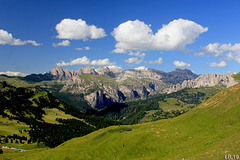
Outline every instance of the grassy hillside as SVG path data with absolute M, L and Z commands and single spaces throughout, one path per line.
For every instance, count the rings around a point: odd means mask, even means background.
M 29 80 L 23 77 L 8 76 L 4 75 L 0 75 L 0 80 L 2 81 L 6 81 L 7 83 L 16 87 L 34 88 L 35 88 L 50 92 L 58 92 L 63 87 L 64 83 L 65 82 L 55 81 L 37 81 L 39 82 Z
M 12 76 L 0 75 L 0 81 L 5 81 L 9 84 L 16 87 L 33 88 L 39 89 L 45 91 L 52 93 L 54 96 L 78 108 L 79 110 L 84 111 L 87 109 L 91 108 L 88 103 L 89 102 L 85 101 L 82 94 L 72 94 L 64 92 L 58 92 L 61 90 L 65 83 L 64 81 L 57 81 L 53 80 L 43 81 L 35 81 L 25 77 L 18 77 Z M 92 78 L 96 80 L 100 77 L 101 79 L 101 76 L 95 77 L 93 76 Z M 83 77 L 87 78 L 89 76 L 85 74 L 84 73 Z M 102 79 L 104 79 L 103 76 Z
M 117 122 L 100 118 L 86 116 L 80 112 L 77 108 L 60 100 L 55 97 L 50 93 L 41 90 L 18 87 L 15 87 L 10 85 L 3 80 L 0 84 L 0 145 L 8 144 L 19 144 L 21 145 L 26 144 L 39 143 L 41 142 L 48 146 L 53 148 L 62 143 L 66 141 L 75 137 L 79 137 L 108 126 L 121 124 Z
M 79 138 L 75 138 L 62 144 L 54 149 L 44 149 L 15 154 L 6 154 L 1 156 L 0 158 L 22 159 L 26 160 L 30 159 L 43 160 L 96 159 L 114 159 L 118 160 L 137 159 L 155 160 L 164 159 L 214 159 L 224 159 L 224 155 L 228 154 L 233 155 L 239 155 L 240 151 L 240 96 L 240 84 L 234 86 L 224 90 L 217 94 L 187 113 L 172 119 L 167 119 L 154 122 L 128 126 L 114 126 L 99 130 L 83 137 Z
M 238 81 L 240 81 L 240 72 L 238 72 L 238 73 L 233 75 L 233 78 Z

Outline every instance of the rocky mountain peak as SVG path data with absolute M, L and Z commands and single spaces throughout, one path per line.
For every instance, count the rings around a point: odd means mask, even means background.
M 87 66 L 83 69 L 83 73 L 89 74 L 98 75 L 98 73 L 96 72 L 94 68 L 89 65 Z
M 54 76 L 58 79 L 63 80 L 65 80 L 65 71 L 61 68 L 58 66 L 55 68 L 52 69 L 52 71 L 51 69 L 49 73 Z
M 107 67 L 101 66 L 96 70 L 99 75 L 108 74 L 111 72 L 109 68 Z

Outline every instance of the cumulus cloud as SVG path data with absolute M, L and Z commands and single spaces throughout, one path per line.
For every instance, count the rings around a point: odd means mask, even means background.
M 91 64 L 92 65 L 103 66 L 108 65 L 112 65 L 114 64 L 110 62 L 108 58 L 103 59 L 95 60 L 91 61 L 90 65 Z
M 88 58 L 85 56 L 83 57 L 72 60 L 69 62 L 60 61 L 60 62 L 55 65 L 60 66 L 64 66 L 79 65 L 89 65 L 104 66 L 112 66 L 112 67 L 116 66 L 114 61 L 112 64 L 108 58 L 96 60 L 92 60 L 92 61 Z
M 203 56 L 207 54 L 210 54 L 214 56 L 215 57 L 220 57 L 222 61 L 223 60 L 228 60 L 237 61 L 235 62 L 240 63 L 240 43 L 236 43 L 232 45 L 231 43 L 227 44 L 213 43 L 211 43 L 201 49 L 199 53 L 195 53 L 195 56 Z
M 144 53 L 138 52 L 140 51 L 135 52 L 135 53 L 131 51 L 128 55 L 132 56 L 141 57 L 139 58 L 144 58 L 146 54 Z
M 90 59 L 89 59 L 85 56 L 83 57 L 72 60 L 69 62 L 59 61 L 61 62 L 57 63 L 57 66 L 63 66 L 78 65 L 86 65 L 90 64 Z
M 185 62 L 181 61 L 174 61 L 173 64 L 177 67 L 190 67 L 191 65 Z
M 121 24 L 112 32 L 112 35 L 118 43 L 115 45 L 116 49 L 112 51 L 115 53 L 119 52 L 123 53 L 127 50 L 168 50 L 166 51 L 173 50 L 184 50 L 187 44 L 192 44 L 197 37 L 202 33 L 206 32 L 208 29 L 207 27 L 205 28 L 198 24 L 189 20 L 180 19 L 176 20 L 172 20 L 169 24 L 165 25 L 154 34 L 150 27 L 152 27 L 139 20 L 131 21 L 130 20 Z
M 4 44 L 13 45 L 22 45 L 31 44 L 35 46 L 43 45 L 41 43 L 37 43 L 36 41 L 31 40 L 27 40 L 23 41 L 19 39 L 13 38 L 12 34 L 7 32 L 8 31 L 5 31 L 1 29 L 0 30 L 0 45 L 6 45 Z
M 51 44 L 54 46 L 52 47 L 65 46 L 70 46 L 70 41 L 68 40 L 63 40 L 63 41 L 56 44 L 55 43 Z
M 74 48 L 77 50 L 90 50 L 91 48 L 87 46 L 86 47 L 80 48 Z
M 123 68 L 119 66 L 114 65 L 113 65 L 106 66 L 110 69 L 113 69 L 122 70 Z
M 85 41 L 89 39 L 97 39 L 102 38 L 106 36 L 106 34 L 103 28 L 98 28 L 94 25 L 88 25 L 85 20 L 80 19 L 76 20 L 72 19 L 67 18 L 69 19 L 64 19 L 58 24 L 57 24 L 55 28 L 56 28 L 58 34 L 56 37 L 60 39 L 68 39 L 81 40 Z
M 153 61 L 146 62 L 149 64 L 162 64 L 163 62 L 163 60 L 160 56 L 157 60 Z
M 126 53 L 127 52 L 126 49 L 121 48 L 117 48 L 113 50 L 112 53 Z
M 147 70 L 149 69 L 144 66 L 140 66 L 136 68 L 133 69 L 138 70 Z
M 23 77 L 27 75 L 27 74 L 19 72 L 5 71 L 7 72 L 0 72 L 0 75 L 15 76 L 19 76 Z
M 220 68 L 228 66 L 227 65 L 225 61 L 221 61 L 220 63 L 215 63 L 217 62 L 210 63 L 210 67 L 219 67 Z
M 142 62 L 142 60 L 137 58 L 138 57 L 133 57 L 135 58 L 130 58 L 124 61 L 127 63 L 133 63 L 138 64 Z

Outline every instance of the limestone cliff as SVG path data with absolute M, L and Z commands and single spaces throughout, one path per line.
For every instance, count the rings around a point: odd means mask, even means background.
M 223 74 L 215 73 L 211 74 L 201 75 L 197 78 L 195 79 L 182 81 L 184 82 L 181 84 L 174 85 L 171 87 L 165 90 L 165 92 L 170 93 L 178 91 L 185 88 L 192 88 L 205 87 L 209 87 L 214 86 L 218 84 L 221 84 L 226 86 L 227 87 L 233 86 L 234 85 L 238 83 L 238 82 L 234 80 L 232 71 L 227 74 Z

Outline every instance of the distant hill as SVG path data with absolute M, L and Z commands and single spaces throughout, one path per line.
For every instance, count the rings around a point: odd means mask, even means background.
M 51 150 L 47 149 L 31 151 L 19 154 L 2 156 L 2 157 L 16 159 L 22 159 L 26 160 L 31 159 L 49 159 L 53 160 L 76 159 L 122 159 L 126 160 L 131 159 L 215 159 L 224 159 L 224 155 L 239 155 L 240 137 L 240 115 L 240 102 L 239 98 L 240 92 L 240 84 L 237 84 L 222 91 L 217 94 L 187 113 L 172 119 L 161 120 L 156 122 L 147 123 L 129 126 L 119 126 L 109 127 L 92 133 L 83 137 L 73 139 Z

